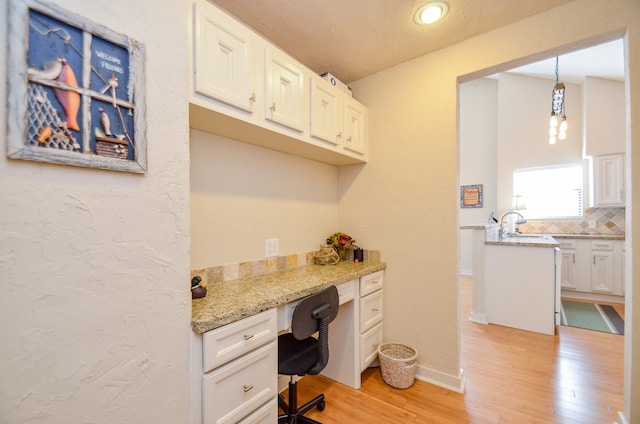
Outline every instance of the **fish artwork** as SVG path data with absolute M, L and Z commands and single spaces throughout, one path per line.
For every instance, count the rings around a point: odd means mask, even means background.
M 77 120 L 77 116 L 80 104 L 80 94 L 74 91 L 57 88 L 54 88 L 54 92 L 56 97 L 62 106 L 66 117 L 66 122 L 67 128 L 77 131 L 80 130 Z M 61 57 L 62 68 L 56 80 L 57 81 L 72 87 L 78 87 L 77 79 L 71 67 L 64 58 Z

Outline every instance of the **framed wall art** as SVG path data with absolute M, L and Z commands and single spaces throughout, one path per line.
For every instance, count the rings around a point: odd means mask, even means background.
M 461 208 L 483 208 L 483 188 L 482 183 L 478 185 L 468 185 L 460 187 L 460 202 Z
M 145 107 L 143 60 L 144 49 L 142 44 L 57 6 L 36 0 L 10 0 L 8 19 L 9 34 L 8 77 L 8 157 L 12 158 L 129 172 L 145 173 L 147 169 Z

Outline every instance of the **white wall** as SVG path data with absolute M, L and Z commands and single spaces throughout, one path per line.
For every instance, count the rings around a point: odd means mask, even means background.
M 197 268 L 265 258 L 265 239 L 279 238 L 279 254 L 283 255 L 315 251 L 324 243 L 327 237 L 337 231 L 348 231 L 343 228 L 338 228 L 337 167 L 285 154 L 191 129 L 191 220 L 192 224 L 191 253 L 191 268 Z M 358 232 L 350 233 L 357 238 Z
M 604 154 L 625 152 L 626 130 L 625 90 L 624 83 L 595 77 L 586 77 L 583 84 L 584 114 L 584 134 L 585 138 L 584 149 L 586 155 L 595 156 Z
M 459 85 L 459 126 L 458 139 L 459 185 L 483 184 L 483 208 L 459 208 L 459 226 L 486 224 L 491 211 L 497 218 L 501 212 L 497 209 L 497 145 L 498 81 L 494 79 L 482 78 Z M 460 230 L 459 235 L 459 269 L 462 274 L 472 274 L 472 230 Z
M 148 174 L 142 175 L 6 159 L 6 101 L 0 101 L 0 236 L 0 423 L 34 423 L 187 423 L 189 419 L 189 363 L 188 340 L 190 328 L 188 177 L 188 114 L 186 94 L 187 59 L 186 4 L 178 0 L 159 3 L 149 0 L 114 0 L 106 2 L 55 1 L 62 7 L 145 44 Z M 0 20 L 0 81 L 7 81 L 6 57 L 7 31 L 4 11 Z M 6 85 L 1 83 L 0 98 L 6 100 Z M 7 11 L 7 0 L 0 0 L 0 10 Z
M 556 81 L 510 74 L 502 72 L 499 77 L 498 100 L 498 139 L 497 154 L 498 209 L 502 212 L 511 209 L 513 192 L 512 177 L 515 169 L 567 163 L 581 163 L 583 134 L 582 129 L 582 89 L 580 85 L 565 83 L 566 102 L 565 109 L 567 115 L 568 129 L 566 139 L 552 145 L 548 144 L 549 120 L 551 104 L 551 91 Z
M 610 40 L 627 32 L 628 63 L 630 75 L 638 75 L 640 68 L 640 3 L 634 0 L 609 1 L 605 10 L 596 0 L 576 0 L 551 11 L 535 16 L 431 54 L 399 65 L 350 84 L 356 97 L 369 107 L 371 143 L 369 164 L 363 169 L 342 168 L 340 174 L 340 223 L 359 220 L 361 227 L 371 230 L 364 235 L 371 243 L 384 247 L 384 257 L 388 264 L 385 289 L 385 338 L 414 344 L 419 352 L 420 372 L 455 378 L 459 375 L 458 299 L 456 242 L 457 224 L 457 84 L 547 57 L 582 48 L 600 41 Z M 625 335 L 626 354 L 625 410 L 630 423 L 640 420 L 640 366 L 632 360 L 634 350 L 640 351 L 640 318 L 628 307 L 626 319 L 634 324 L 632 331 Z M 631 147 L 640 144 L 640 124 L 635 117 L 640 106 L 640 82 L 628 84 L 630 106 L 627 110 L 630 127 L 629 163 L 634 170 L 640 169 L 640 155 Z M 640 305 L 640 262 L 629 260 L 627 292 L 635 305 Z M 630 183 L 629 202 L 632 226 L 640 225 L 634 204 L 640 199 L 640 188 Z M 629 227 L 627 242 L 628 259 L 632 259 L 632 250 L 640 248 Z

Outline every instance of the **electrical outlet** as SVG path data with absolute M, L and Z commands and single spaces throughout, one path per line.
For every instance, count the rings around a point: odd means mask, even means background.
M 279 252 L 279 239 L 266 239 L 265 242 L 265 256 L 268 257 L 273 257 L 278 256 Z

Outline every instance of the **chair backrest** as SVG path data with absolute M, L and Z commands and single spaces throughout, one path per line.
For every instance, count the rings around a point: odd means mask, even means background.
M 335 286 L 331 286 L 323 291 L 305 298 L 297 305 L 292 317 L 291 327 L 294 338 L 298 340 L 303 340 L 318 332 L 318 338 L 319 360 L 315 365 L 307 374 L 317 374 L 325 367 L 329 360 L 328 331 L 329 323 L 335 319 L 338 313 L 339 303 L 339 297 L 338 292 Z

